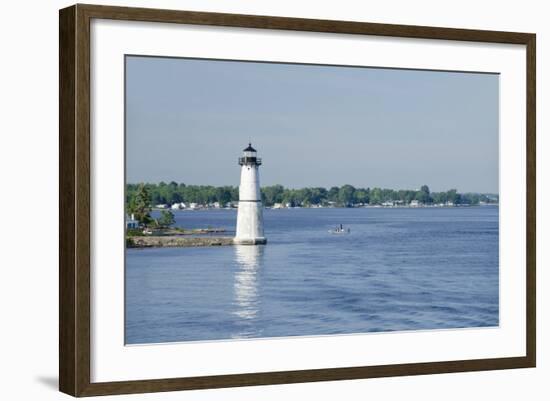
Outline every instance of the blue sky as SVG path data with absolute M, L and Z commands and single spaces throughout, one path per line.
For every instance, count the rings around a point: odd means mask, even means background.
M 416 189 L 425 184 L 435 191 L 455 188 L 462 192 L 498 192 L 498 131 L 499 76 L 494 74 L 466 73 L 351 67 L 126 56 L 126 153 L 127 183 L 169 181 L 209 185 L 239 185 L 239 171 L 237 158 L 250 139 L 264 161 L 261 170 L 261 185 L 281 184 L 287 187 L 334 186 L 349 184 L 359 187 L 381 187 L 397 189 Z

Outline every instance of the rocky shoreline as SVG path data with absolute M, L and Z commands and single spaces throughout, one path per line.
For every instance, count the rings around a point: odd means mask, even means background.
M 234 245 L 233 237 L 213 237 L 209 236 L 201 237 L 194 237 L 178 235 L 165 235 L 159 236 L 150 235 L 146 236 L 142 236 L 128 237 L 126 243 L 126 248 L 142 248 L 165 247 L 204 247 L 221 246 Z

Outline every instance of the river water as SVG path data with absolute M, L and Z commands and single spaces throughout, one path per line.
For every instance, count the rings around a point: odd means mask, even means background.
M 127 344 L 271 337 L 499 326 L 498 206 L 456 208 L 410 208 L 288 209 L 264 211 L 265 229 L 268 244 L 264 246 L 235 246 L 188 248 L 129 249 L 126 253 L 125 338 Z M 222 227 L 234 234 L 236 210 L 176 211 L 176 226 L 188 228 Z M 352 231 L 348 235 L 337 235 L 327 232 L 341 223 Z

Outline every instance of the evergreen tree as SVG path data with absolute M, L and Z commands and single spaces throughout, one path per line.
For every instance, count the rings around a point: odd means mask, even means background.
M 173 213 L 169 210 L 161 210 L 161 215 L 158 221 L 159 226 L 164 227 L 168 227 L 174 224 L 175 222 L 175 218 Z
M 140 224 L 145 226 L 149 224 L 153 221 L 150 215 L 151 208 L 150 205 L 151 197 L 148 188 L 143 184 L 139 184 L 137 189 L 129 204 L 129 212 L 134 215 L 135 219 L 139 221 Z

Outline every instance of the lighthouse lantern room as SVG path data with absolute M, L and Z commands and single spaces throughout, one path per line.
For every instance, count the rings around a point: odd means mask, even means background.
M 264 235 L 263 222 L 263 208 L 260 189 L 259 178 L 259 167 L 262 163 L 262 159 L 257 157 L 257 152 L 249 143 L 248 147 L 243 150 L 243 156 L 238 159 L 238 162 L 241 167 L 241 177 L 239 189 L 239 200 L 235 244 L 250 245 L 265 244 L 267 241 Z

